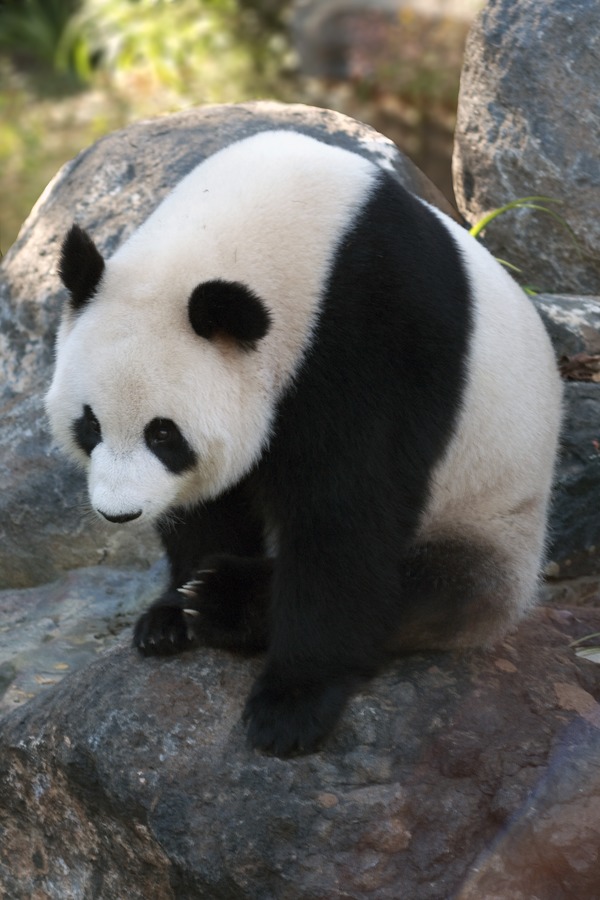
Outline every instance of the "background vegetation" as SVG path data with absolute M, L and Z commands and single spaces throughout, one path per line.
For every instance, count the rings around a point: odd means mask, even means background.
M 407 8 L 379 42 L 375 60 L 357 55 L 345 79 L 309 78 L 301 73 L 289 36 L 289 4 L 281 0 L 25 0 L 0 0 L 0 249 L 5 253 L 38 196 L 63 163 L 102 135 L 134 120 L 205 103 L 237 102 L 265 97 L 332 107 L 364 120 L 393 138 L 451 197 L 450 154 L 460 67 L 467 24 L 435 18 L 424 21 Z

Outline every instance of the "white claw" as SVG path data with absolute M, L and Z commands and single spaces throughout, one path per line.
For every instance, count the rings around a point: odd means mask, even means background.
M 194 598 L 197 596 L 196 595 L 195 591 L 194 591 L 189 588 L 184 586 L 184 587 L 177 588 L 177 591 L 183 595 L 190 598 Z
M 199 615 L 199 611 L 194 609 L 188 608 L 183 608 L 183 613 L 189 616 L 195 617 Z
M 198 580 L 194 580 L 186 583 L 186 584 L 182 586 L 189 589 L 193 589 L 198 586 L 203 584 L 205 582 Z

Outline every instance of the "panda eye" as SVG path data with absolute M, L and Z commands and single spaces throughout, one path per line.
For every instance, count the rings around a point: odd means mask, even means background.
M 102 438 L 101 426 L 98 419 L 93 412 L 90 406 L 86 404 L 83 409 L 82 415 L 72 423 L 72 431 L 75 442 L 85 454 L 89 456 L 95 447 L 101 442 Z
M 156 419 L 147 426 L 146 431 L 146 439 L 149 445 L 152 447 L 165 443 L 179 434 L 177 427 L 170 420 Z
M 169 471 L 175 474 L 179 474 L 193 467 L 196 461 L 196 455 L 175 423 L 171 419 L 155 418 L 144 428 L 144 436 L 147 446 Z
M 97 418 L 89 406 L 85 406 L 85 415 L 86 423 L 94 434 L 100 436 L 101 434 L 101 429 L 100 424 Z

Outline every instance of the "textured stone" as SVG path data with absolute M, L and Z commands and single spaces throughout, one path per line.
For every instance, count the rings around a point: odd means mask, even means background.
M 563 202 L 553 208 L 570 223 L 584 254 L 579 256 L 567 232 L 549 216 L 527 210 L 505 214 L 488 226 L 485 239 L 493 252 L 522 269 L 524 281 L 547 291 L 600 294 L 600 158 L 600 33 L 597 0 L 553 0 L 552 4 L 531 0 L 490 0 L 474 23 L 467 44 L 461 82 L 453 166 L 455 195 L 461 212 L 471 223 L 479 220 L 483 214 L 520 197 L 542 194 Z
M 66 675 L 87 665 L 115 643 L 124 629 L 129 628 L 140 613 L 155 598 L 166 577 L 166 564 L 158 563 L 147 571 L 117 570 L 99 566 L 79 569 L 48 585 L 0 591 L 0 717 L 61 681 Z
M 600 573 L 600 383 L 596 381 L 582 381 L 574 380 L 565 382 L 565 413 L 550 525 L 550 540 L 548 573 L 555 579 L 571 578 Z M 534 298 L 534 302 L 547 328 L 556 351 L 557 360 L 563 363 L 581 354 L 592 358 L 600 355 L 600 297 L 559 296 L 541 295 Z
M 243 700 L 259 664 L 206 649 L 174 659 L 143 659 L 121 646 L 9 715 L 0 724 L 0 892 L 14 900 L 100 897 L 104 900 L 208 897 L 212 900 L 324 900 L 331 897 L 426 900 L 440 899 L 596 897 L 600 880 L 598 853 L 600 822 L 600 668 L 575 656 L 569 641 L 600 628 L 600 611 L 540 611 L 487 654 L 419 656 L 398 662 L 353 699 L 328 745 L 316 755 L 283 761 L 247 750 L 240 718 Z
M 199 108 L 150 121 L 141 122 L 107 136 L 64 166 L 39 200 L 0 267 L 0 415 L 3 425 L 0 437 L 0 586 L 23 587 L 52 580 L 69 568 L 103 562 L 118 566 L 129 564 L 147 565 L 159 552 L 153 533 L 146 528 L 114 529 L 88 517 L 83 478 L 51 449 L 42 402 L 50 377 L 54 336 L 64 294 L 56 274 L 57 256 L 63 236 L 74 219 L 91 232 L 103 253 L 109 255 L 153 210 L 171 188 L 201 160 L 235 140 L 269 128 L 293 128 L 360 152 L 392 171 L 404 185 L 452 214 L 450 205 L 422 173 L 389 140 L 368 127 L 335 112 L 303 106 L 263 102 L 251 104 Z

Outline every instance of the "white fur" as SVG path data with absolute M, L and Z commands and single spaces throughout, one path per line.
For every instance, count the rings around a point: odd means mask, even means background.
M 91 504 L 112 516 L 137 510 L 155 518 L 175 503 L 188 503 L 215 496 L 241 478 L 258 458 L 268 441 L 275 404 L 296 370 L 310 342 L 328 274 L 338 243 L 369 193 L 378 170 L 363 157 L 295 133 L 285 131 L 262 133 L 225 148 L 194 169 L 108 262 L 97 296 L 79 315 L 65 317 L 58 336 L 56 370 L 46 404 L 57 441 L 88 467 Z M 196 336 L 188 322 L 187 303 L 194 286 L 216 277 L 244 283 L 266 303 L 272 316 L 272 328 L 253 353 Z M 173 419 L 198 455 L 198 468 L 180 477 L 168 473 L 144 444 L 143 428 L 154 416 Z M 74 444 L 70 426 L 88 403 L 101 423 L 103 440 L 88 459 Z
M 421 530 L 424 537 L 444 536 L 469 537 L 489 544 L 510 560 L 515 577 L 514 596 L 501 598 L 502 602 L 515 605 L 514 614 L 535 596 L 536 581 L 543 552 L 547 509 L 561 418 L 561 385 L 550 340 L 530 300 L 509 275 L 473 237 L 447 217 L 430 207 L 442 220 L 459 247 L 475 299 L 475 327 L 469 350 L 467 388 L 456 433 L 434 475 L 430 502 Z

